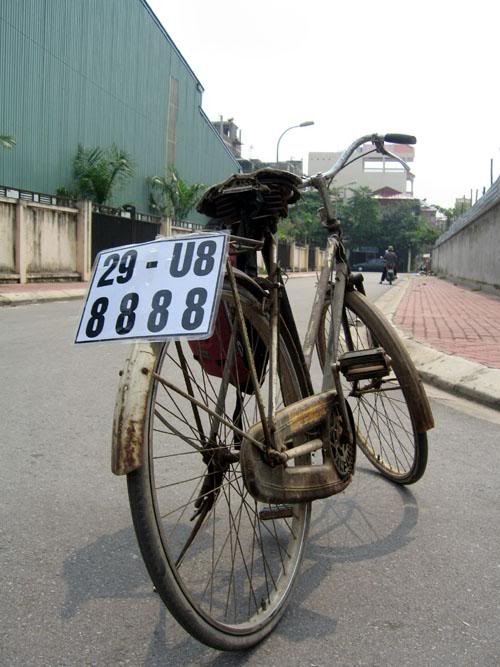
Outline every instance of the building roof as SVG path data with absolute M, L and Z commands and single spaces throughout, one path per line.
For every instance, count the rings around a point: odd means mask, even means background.
M 371 193 L 374 199 L 385 200 L 414 200 L 415 198 L 410 192 L 406 193 L 400 192 L 388 186 L 385 186 Z

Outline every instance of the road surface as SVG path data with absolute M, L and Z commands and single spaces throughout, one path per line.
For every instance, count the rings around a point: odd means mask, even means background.
M 468 665 L 496 666 L 500 663 L 498 602 L 500 577 L 500 516 L 498 496 L 500 414 L 431 390 L 437 427 L 431 433 L 428 471 L 421 481 L 409 489 L 392 486 L 361 460 L 354 481 L 343 495 L 314 504 L 310 538 L 301 576 L 291 604 L 283 620 L 270 638 L 246 655 L 223 654 L 197 643 L 176 624 L 154 593 L 139 554 L 129 515 L 125 480 L 110 473 L 110 432 L 118 373 L 128 346 L 120 343 L 76 346 L 72 343 L 82 303 L 62 302 L 0 309 L 1 377 L 0 411 L 2 416 L 0 481 L 1 485 L 0 528 L 0 664 L 10 667 L 69 665 L 262 665 L 283 666 L 379 665 L 383 666 Z M 288 284 L 303 327 L 315 280 L 309 278 L 292 278 Z M 378 273 L 366 276 L 374 297 L 388 286 L 378 286 Z

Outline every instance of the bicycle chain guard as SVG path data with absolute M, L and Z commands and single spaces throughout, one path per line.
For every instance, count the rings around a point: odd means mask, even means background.
M 250 494 L 258 501 L 275 504 L 300 503 L 331 496 L 344 490 L 353 478 L 348 456 L 345 462 L 347 466 L 342 464 L 343 471 L 341 476 L 334 462 L 330 442 L 323 447 L 324 463 L 316 465 L 306 462 L 308 457 L 295 458 L 294 465 L 282 464 L 271 466 L 268 462 L 264 453 L 248 439 L 244 437 L 240 453 L 240 462 L 244 484 Z M 276 413 L 276 432 L 277 440 L 283 442 L 293 442 L 293 446 L 304 444 L 308 439 L 308 433 L 325 430 L 328 411 L 335 413 L 334 404 L 337 399 L 336 390 L 332 390 L 297 401 Z M 249 436 L 260 442 L 264 442 L 262 423 L 258 422 L 248 432 Z

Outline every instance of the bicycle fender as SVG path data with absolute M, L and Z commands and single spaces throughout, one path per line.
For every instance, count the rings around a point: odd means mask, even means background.
M 123 369 L 120 373 L 120 378 L 113 420 L 111 464 L 112 472 L 117 475 L 127 474 L 138 468 L 143 464 L 146 421 L 146 415 L 149 394 L 152 388 L 153 374 L 159 348 L 158 343 L 136 343 L 131 348 Z

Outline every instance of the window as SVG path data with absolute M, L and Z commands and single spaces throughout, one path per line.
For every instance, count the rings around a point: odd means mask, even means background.
M 374 159 L 365 159 L 363 164 L 365 172 L 384 172 L 384 164 L 382 160 Z
M 400 172 L 404 171 L 404 167 L 398 162 L 396 160 L 386 159 L 385 162 L 385 171 L 394 172 Z
M 387 172 L 400 172 L 404 171 L 404 167 L 397 161 L 392 159 L 387 159 L 368 158 L 364 159 L 363 166 L 365 172 L 376 172 L 380 173 Z
M 175 165 L 176 134 L 176 128 L 178 112 L 179 86 L 179 81 L 171 75 L 170 80 L 170 85 L 168 109 L 167 132 L 167 165 Z

